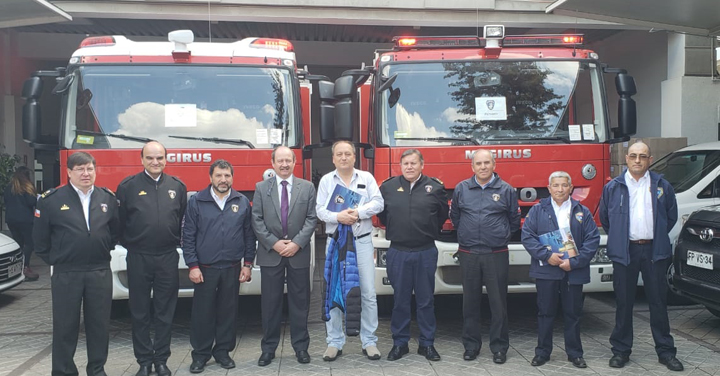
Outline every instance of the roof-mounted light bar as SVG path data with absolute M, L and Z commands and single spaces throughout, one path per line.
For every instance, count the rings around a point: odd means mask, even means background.
M 83 39 L 80 45 L 80 48 L 88 47 L 103 46 L 111 46 L 115 45 L 115 41 L 114 37 L 110 36 L 98 36 L 94 37 L 90 37 Z
M 394 37 L 395 49 L 405 50 L 406 49 L 422 49 L 445 48 L 463 48 L 482 47 L 480 39 L 474 36 L 455 36 L 445 37 L 423 36 L 417 36 L 413 37 Z
M 284 51 L 289 52 L 293 52 L 294 50 L 292 43 L 287 40 L 282 39 L 270 38 L 258 38 L 251 42 L 249 47 L 269 49 Z
M 583 44 L 583 35 L 578 34 L 576 35 L 538 35 L 516 36 L 507 36 L 503 41 L 503 46 L 507 47 L 514 46 L 548 46 L 552 45 L 559 46 L 563 45 L 566 46 L 578 46 Z

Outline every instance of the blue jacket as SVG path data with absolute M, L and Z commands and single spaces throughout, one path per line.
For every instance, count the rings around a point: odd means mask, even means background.
M 457 231 L 457 236 L 460 249 L 467 252 L 483 254 L 501 250 L 506 250 L 512 234 L 520 228 L 521 217 L 515 189 L 495 174 L 494 180 L 484 189 L 478 184 L 474 175 L 468 179 L 460 182 L 455 188 L 450 209 L 450 218 Z
M 361 296 L 359 280 L 359 272 L 357 262 L 357 257 L 352 228 L 347 225 L 339 224 L 337 229 L 329 240 L 328 251 L 326 257 L 324 273 L 324 299 L 322 320 L 330 321 L 330 311 L 334 308 L 339 308 L 345 313 L 346 331 L 347 336 L 359 336 L 361 319 Z
M 186 265 L 191 268 L 200 264 L 220 268 L 227 268 L 242 261 L 253 262 L 255 255 L 256 238 L 252 228 L 251 206 L 247 197 L 232 189 L 222 211 L 214 200 L 210 192 L 211 185 L 189 199 L 183 220 L 181 246 Z
M 599 232 L 591 212 L 577 201 L 571 198 L 570 231 L 578 251 L 578 256 L 570 258 L 571 271 L 566 272 L 559 267 L 550 265 L 547 261 L 553 253 L 538 240 L 538 236 L 560 229 L 552 204 L 552 197 L 547 197 L 531 208 L 525 220 L 522 230 L 522 243 L 532 258 L 529 276 L 535 278 L 553 280 L 562 280 L 567 273 L 569 284 L 574 285 L 590 283 L 590 262 L 597 250 L 600 240 Z
M 629 244 L 630 212 L 629 190 L 625 182 L 625 171 L 617 177 L 612 180 L 604 187 L 599 207 L 599 215 L 602 226 L 608 235 L 607 255 L 613 262 L 617 262 L 623 265 L 628 265 L 630 260 L 629 253 Z M 652 209 L 654 220 L 652 250 L 653 248 L 652 262 L 672 257 L 672 248 L 668 234 L 676 223 L 678 216 L 677 204 L 674 190 L 668 181 L 662 178 L 662 175 L 650 171 L 651 188 L 652 196 Z

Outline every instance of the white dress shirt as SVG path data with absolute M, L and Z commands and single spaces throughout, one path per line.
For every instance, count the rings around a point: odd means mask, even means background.
M 147 176 L 148 176 L 156 182 L 158 182 L 160 178 L 162 176 L 162 172 L 157 178 L 152 177 L 152 175 L 146 170 L 144 170 Z
M 89 223 L 89 213 L 90 199 L 92 194 L 94 190 L 94 186 L 91 186 L 87 194 L 83 193 L 83 192 L 71 183 L 70 184 L 73 189 L 78 193 L 81 203 L 86 223 L 88 230 L 90 230 Z
M 292 190 L 294 175 L 292 175 L 286 179 L 285 179 L 283 179 L 276 175 L 276 180 L 279 200 L 278 202 L 280 206 L 282 203 L 282 191 L 283 187 L 281 183 L 284 180 L 288 182 L 287 186 L 288 198 L 288 205 L 290 205 L 291 194 Z
M 228 190 L 227 194 L 222 198 L 221 198 L 216 194 L 214 189 L 211 187 L 210 189 L 211 195 L 214 200 L 222 212 L 224 209 L 224 207 L 227 201 L 230 196 L 230 190 Z
M 571 199 L 569 198 L 559 206 L 557 204 L 554 200 L 551 199 L 552 206 L 558 223 L 559 228 L 569 228 L 570 224 L 571 206 Z
M 630 240 L 636 240 L 653 239 L 654 232 L 653 227 L 654 221 L 652 209 L 652 192 L 650 192 L 651 185 L 649 171 L 645 175 L 636 181 L 629 172 L 625 172 L 625 182 L 629 191 L 630 215 L 630 223 L 629 236 Z
M 336 185 L 340 185 L 344 187 L 359 193 L 365 197 L 365 203 L 357 208 L 359 219 L 352 227 L 353 233 L 356 237 L 367 234 L 371 232 L 373 227 L 371 217 L 383 211 L 384 207 L 384 201 L 374 176 L 368 172 L 355 169 L 349 186 L 347 186 L 338 174 L 337 170 L 332 171 L 321 178 L 318 188 L 316 206 L 316 210 L 318 218 L 326 223 L 326 233 L 333 234 L 338 226 L 337 213 L 327 210 L 327 206 L 332 197 L 331 197 Z

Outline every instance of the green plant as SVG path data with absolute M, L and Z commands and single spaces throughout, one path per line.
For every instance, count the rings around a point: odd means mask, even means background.
M 0 195 L 0 226 L 3 222 L 3 214 L 5 206 L 4 199 L 4 192 L 6 187 L 9 183 L 15 170 L 16 166 L 20 163 L 21 159 L 18 155 L 11 155 L 7 153 L 2 152 L 6 148 L 2 145 L 0 145 L 0 192 L 2 192 L 2 195 Z

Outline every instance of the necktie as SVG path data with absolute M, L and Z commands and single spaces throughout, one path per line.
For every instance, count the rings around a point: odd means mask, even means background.
M 289 205 L 288 192 L 287 188 L 288 182 L 284 180 L 280 182 L 282 186 L 281 205 L 281 221 L 283 233 L 283 238 L 287 238 L 288 232 L 288 226 L 287 221 L 288 217 Z

